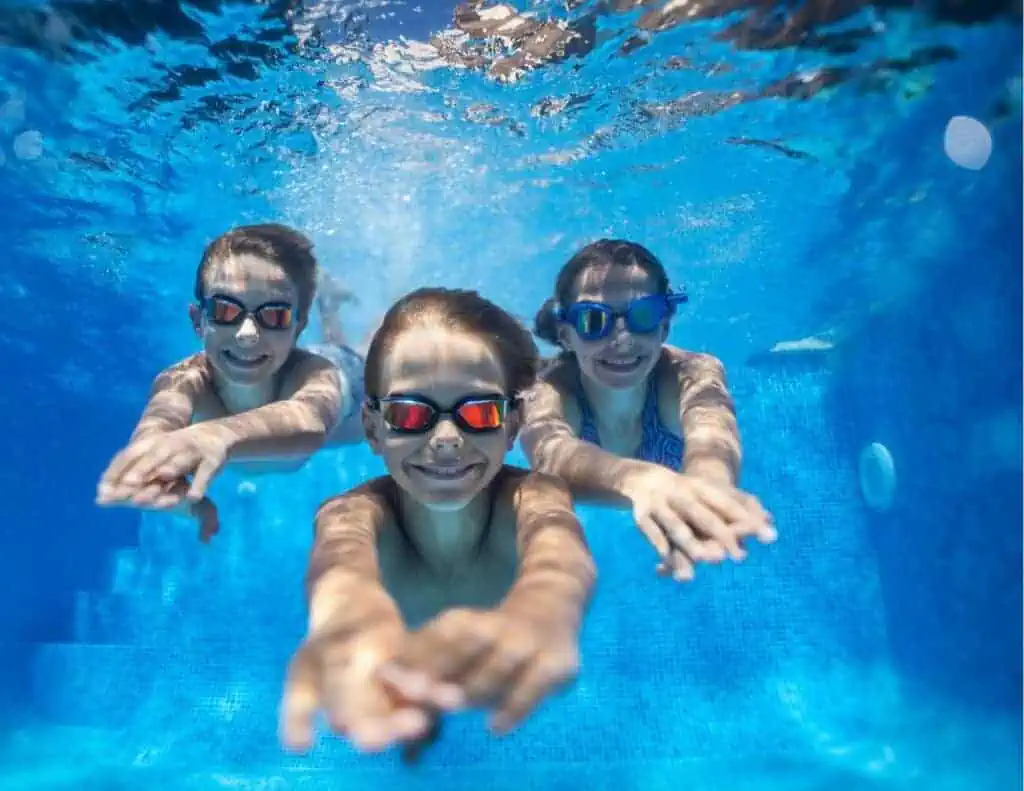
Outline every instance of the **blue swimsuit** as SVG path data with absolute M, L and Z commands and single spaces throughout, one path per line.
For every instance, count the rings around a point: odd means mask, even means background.
M 348 412 L 340 417 L 344 420 L 357 413 L 365 395 L 364 384 L 364 373 L 365 361 L 359 353 L 345 345 L 323 344 L 312 344 L 307 349 L 326 358 L 338 368 L 340 374 L 346 379 L 349 386 L 351 396 Z
M 667 429 L 661 424 L 658 410 L 657 377 L 652 375 L 648 379 L 642 415 L 642 438 L 637 459 L 662 465 L 674 470 L 681 470 L 684 446 L 681 438 Z M 577 386 L 577 390 L 581 419 L 580 439 L 601 446 L 593 414 L 581 386 Z

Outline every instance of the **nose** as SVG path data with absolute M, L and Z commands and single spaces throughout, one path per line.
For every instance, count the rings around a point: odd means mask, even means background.
M 632 335 L 627 325 L 624 317 L 616 317 L 611 334 L 611 341 L 613 345 L 620 346 L 625 346 L 632 343 Z
M 235 337 L 237 342 L 241 345 L 251 346 L 258 342 L 260 335 L 258 327 L 252 316 L 246 316 L 236 332 Z
M 431 433 L 430 446 L 436 452 L 451 453 L 459 450 L 463 444 L 463 436 L 457 427 L 450 418 L 446 416 L 440 420 Z

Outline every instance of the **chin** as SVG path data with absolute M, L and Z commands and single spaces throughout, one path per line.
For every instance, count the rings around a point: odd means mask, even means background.
M 428 495 L 424 495 L 418 498 L 424 507 L 433 512 L 446 513 L 454 512 L 464 509 L 473 499 L 478 492 L 475 492 L 471 495 L 457 498 L 445 497 L 439 497 Z

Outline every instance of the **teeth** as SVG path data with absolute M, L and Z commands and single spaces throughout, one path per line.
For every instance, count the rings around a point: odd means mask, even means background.
M 640 362 L 640 357 L 632 357 L 630 358 L 618 359 L 614 360 L 606 359 L 602 360 L 605 364 L 615 366 L 625 367 L 626 366 L 634 365 Z
M 469 467 L 463 468 L 447 468 L 425 467 L 418 468 L 427 474 L 435 477 L 450 478 L 457 478 L 462 476 L 467 473 L 470 469 Z
M 245 364 L 255 364 L 260 362 L 266 357 L 262 355 L 255 357 L 245 357 L 229 351 L 225 354 L 231 360 Z

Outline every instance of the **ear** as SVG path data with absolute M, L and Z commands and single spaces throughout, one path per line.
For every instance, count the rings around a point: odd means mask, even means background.
M 306 327 L 308 322 L 308 311 L 305 313 L 300 315 L 296 324 L 296 339 L 300 336 Z
M 199 306 L 193 303 L 189 307 L 189 315 L 193 329 L 197 337 L 202 338 L 202 314 L 199 308 Z
M 506 419 L 507 447 L 509 451 L 513 450 L 516 440 L 522 424 L 522 407 L 520 403 L 510 412 Z
M 668 319 L 662 320 L 660 333 L 661 343 L 665 343 L 668 337 L 670 329 L 670 320 Z
M 361 420 L 368 445 L 373 453 L 379 456 L 382 452 L 382 444 L 380 434 L 381 428 L 378 414 L 369 408 L 365 401 L 361 407 Z
M 570 343 L 571 339 L 569 326 L 560 322 L 556 330 L 556 335 L 558 343 L 566 350 L 570 349 Z

